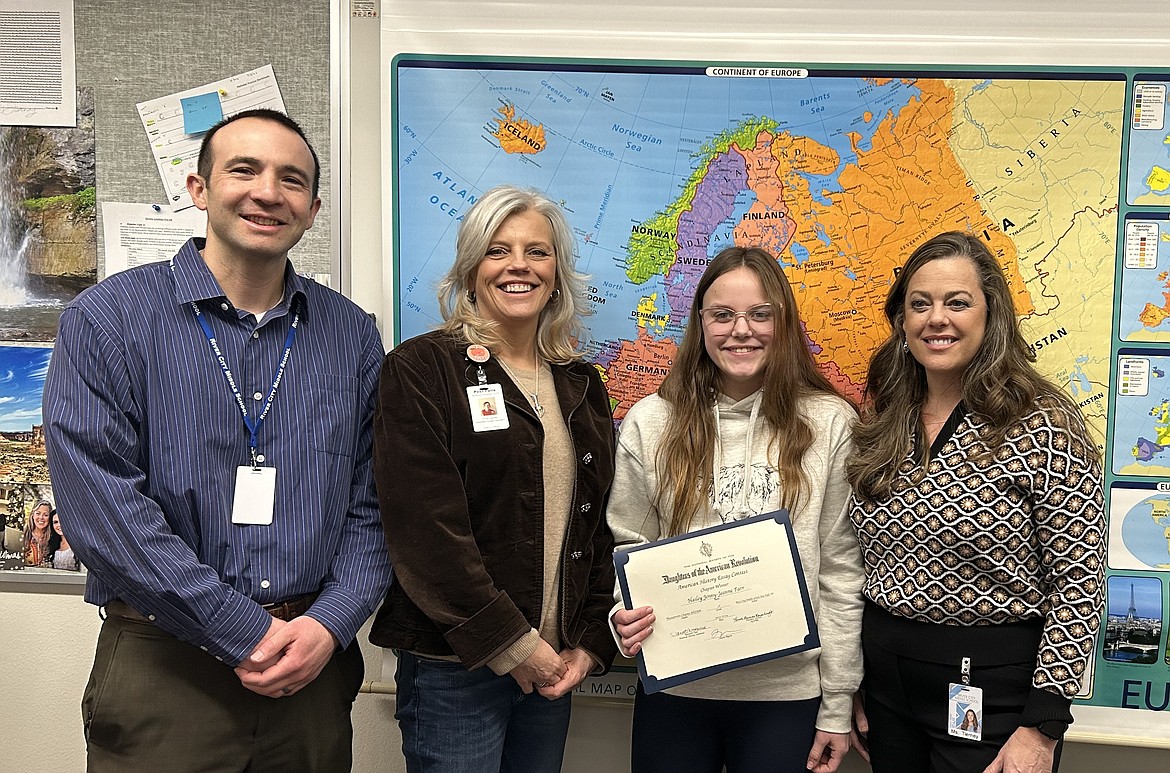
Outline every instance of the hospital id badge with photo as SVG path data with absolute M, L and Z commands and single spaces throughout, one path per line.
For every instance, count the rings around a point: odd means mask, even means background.
M 237 472 L 232 511 L 232 524 L 271 525 L 273 521 L 275 493 L 276 467 L 256 467 L 245 465 L 237 468 Z
M 980 688 L 962 684 L 950 683 L 949 688 L 947 727 L 949 735 L 975 741 L 980 741 L 983 721 L 982 692 Z
M 467 393 L 474 432 L 482 432 L 509 429 L 509 422 L 500 384 L 493 383 L 467 387 Z

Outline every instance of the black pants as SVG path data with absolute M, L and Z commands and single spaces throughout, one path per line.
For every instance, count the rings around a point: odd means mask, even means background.
M 92 672 L 81 703 L 87 744 L 87 769 L 92 773 L 180 773 L 203 771 L 262 773 L 341 773 L 350 770 L 352 735 L 350 711 L 363 677 L 364 664 L 356 641 L 333 657 L 314 681 L 289 697 L 274 699 L 244 689 L 232 668 L 197 647 L 174 638 L 153 625 L 110 615 L 101 628 Z
M 948 709 L 948 684 L 961 681 L 957 667 L 922 661 L 890 652 L 863 636 L 865 667 L 865 709 L 869 724 L 868 743 L 874 773 L 979 773 L 993 761 L 1002 746 L 1019 726 L 1019 719 L 1030 690 L 1034 663 L 1013 664 L 980 668 L 976 662 L 972 664 L 971 684 L 983 690 L 983 716 L 982 741 L 973 741 L 950 736 L 947 731 Z M 1053 773 L 1057 770 L 1061 748 L 1059 743 L 1054 758 Z
M 632 743 L 632 773 L 720 773 L 726 765 L 727 773 L 807 773 L 806 763 L 815 734 L 815 723 L 820 704 L 820 698 L 796 701 L 744 701 L 699 699 L 675 696 L 665 693 L 645 694 L 639 682 L 634 708 Z

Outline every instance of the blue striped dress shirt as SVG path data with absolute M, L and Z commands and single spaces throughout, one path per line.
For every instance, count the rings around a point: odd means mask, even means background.
M 118 597 L 152 619 L 162 629 L 234 665 L 253 651 L 272 621 L 260 605 L 321 592 L 307 614 L 319 620 L 345 647 L 375 608 L 389 584 L 390 571 L 371 472 L 371 427 L 377 378 L 383 351 L 376 328 L 363 311 L 339 294 L 296 275 L 287 265 L 283 301 L 257 324 L 254 315 L 232 307 L 200 255 L 203 240 L 192 239 L 172 260 L 120 272 L 83 292 L 65 309 L 46 381 L 43 405 L 49 468 L 63 529 L 89 573 L 85 600 L 100 606 Z M 274 518 L 271 525 L 233 525 L 232 509 L 237 467 L 250 463 L 249 436 L 239 406 L 190 305 L 200 304 L 255 422 L 267 397 L 283 353 L 295 303 L 301 309 L 298 330 L 282 380 L 258 435 L 257 452 L 277 471 Z

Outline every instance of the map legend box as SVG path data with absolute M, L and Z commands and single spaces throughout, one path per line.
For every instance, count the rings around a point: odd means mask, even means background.
M 1139 130 L 1162 130 L 1165 125 L 1166 83 L 1134 83 L 1134 98 L 1132 128 Z
M 1147 358 L 1133 357 L 1123 357 L 1118 360 L 1118 371 L 1117 392 L 1119 396 L 1147 396 L 1149 392 L 1150 362 Z
M 1125 269 L 1155 269 L 1157 265 L 1159 229 L 1158 222 L 1127 222 L 1125 228 L 1124 265 Z

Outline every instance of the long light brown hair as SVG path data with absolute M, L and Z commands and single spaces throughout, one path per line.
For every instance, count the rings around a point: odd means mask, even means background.
M 48 547 L 51 538 L 54 533 L 52 527 L 52 514 L 54 510 L 52 503 L 46 500 L 39 500 L 30 510 L 26 518 L 22 544 L 26 563 L 30 561 L 30 556 L 36 549 L 37 563 L 43 563 L 49 554 Z M 34 514 L 42 507 L 48 509 L 49 519 L 43 539 L 38 539 L 36 535 L 36 529 L 34 521 Z
M 808 485 L 800 462 L 817 434 L 800 413 L 800 399 L 816 393 L 837 394 L 816 364 L 806 340 L 791 286 L 775 258 L 761 248 L 729 247 L 711 259 L 696 288 L 685 333 L 671 370 L 657 392 L 672 407 L 655 462 L 660 482 L 655 504 L 660 511 L 668 505 L 671 511 L 670 535 L 686 534 L 698 513 L 706 508 L 713 488 L 713 461 L 717 436 L 713 410 L 722 375 L 706 351 L 700 310 L 709 287 L 723 274 L 742 267 L 755 273 L 774 312 L 774 330 L 765 365 L 760 413 L 772 431 L 767 454 L 781 474 L 781 505 L 794 512 Z
M 39 508 L 46 508 L 49 512 L 49 521 L 46 528 L 45 537 L 46 542 L 52 532 L 52 514 L 54 509 L 52 503 L 47 500 L 38 500 L 34 506 L 30 509 L 26 519 L 25 527 L 23 537 L 25 544 L 28 544 L 31 540 L 35 539 L 35 530 L 34 515 Z
M 902 460 L 909 454 L 915 433 L 922 434 L 921 408 L 927 392 L 926 372 L 904 345 L 905 302 L 909 280 L 925 265 L 936 260 L 968 260 L 975 267 L 987 305 L 987 320 L 981 346 L 961 377 L 961 398 L 967 410 L 985 421 L 989 425 L 982 439 L 985 450 L 999 448 L 1010 429 L 1039 405 L 1056 407 L 1051 416 L 1084 445 L 1086 455 L 1099 460 L 1097 446 L 1089 436 L 1081 414 L 1069 396 L 1038 373 L 1033 364 L 1036 358 L 1023 337 L 1009 287 L 1002 268 L 983 241 L 966 232 L 946 232 L 927 240 L 913 252 L 894 280 L 883 308 L 891 333 L 871 358 L 860 421 L 854 430 L 854 450 L 847 464 L 847 475 L 857 495 L 869 501 L 889 494 Z

